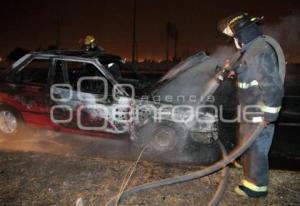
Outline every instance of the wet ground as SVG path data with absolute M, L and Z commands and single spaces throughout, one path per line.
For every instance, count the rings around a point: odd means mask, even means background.
M 10 139 L 1 138 L 0 145 L 0 205 L 75 205 L 76 200 L 84 205 L 103 205 L 115 195 L 118 191 L 128 168 L 133 162 L 128 160 L 117 160 L 121 159 L 128 159 L 127 155 L 131 147 L 123 147 L 130 144 L 125 141 L 102 140 L 95 141 L 88 138 L 65 136 L 50 132 L 38 132 L 26 134 L 22 137 Z M 213 194 L 220 179 L 217 175 L 209 177 L 187 183 L 159 188 L 126 198 L 124 205 L 196 205 L 205 205 Z M 270 188 L 268 197 L 258 200 L 237 197 L 233 191 L 234 186 L 239 182 L 241 175 L 241 170 L 233 169 L 231 173 L 229 183 L 223 200 L 220 205 L 300 205 L 300 172 L 272 170 Z M 128 187 L 152 181 L 183 174 L 200 169 L 200 166 L 175 165 L 142 161 L 138 166 Z

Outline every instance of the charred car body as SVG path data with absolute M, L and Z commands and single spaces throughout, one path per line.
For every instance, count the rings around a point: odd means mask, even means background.
M 29 53 L 14 63 L 11 69 L 3 73 L 1 77 L 0 106 L 0 132 L 7 136 L 14 136 L 21 131 L 24 124 L 33 125 L 37 127 L 63 132 L 107 138 L 130 138 L 135 145 L 142 147 L 149 144 L 153 150 L 162 152 L 171 151 L 180 154 L 190 140 L 206 144 L 218 138 L 216 123 L 218 117 L 203 106 L 207 99 L 202 99 L 202 95 L 205 90 L 205 86 L 199 90 L 199 79 L 193 78 L 197 82 L 188 82 L 194 84 L 189 90 L 174 88 L 179 82 L 187 84 L 186 78 L 195 77 L 203 75 L 203 69 L 202 62 L 212 61 L 204 53 L 200 53 L 186 60 L 174 68 L 143 96 L 136 97 L 134 87 L 130 84 L 123 81 L 121 85 L 109 72 L 109 67 L 102 64 L 94 57 L 88 57 L 82 53 L 58 52 L 40 52 L 36 53 Z M 212 77 L 207 74 L 205 78 L 200 78 L 203 83 Z M 169 96 L 173 96 L 171 102 Z M 192 94 L 193 100 L 189 99 Z
M 208 95 L 214 85 L 217 62 L 203 53 L 199 53 L 185 60 L 173 68 L 154 85 L 137 96 L 132 88 L 132 80 L 123 79 L 116 81 L 109 71 L 109 60 L 102 63 L 103 58 L 99 58 L 89 54 L 80 52 L 52 52 L 30 53 L 13 64 L 12 68 L 1 72 L 0 99 L 0 134 L 6 136 L 14 136 L 21 132 L 24 124 L 66 133 L 121 140 L 128 139 L 131 144 L 140 148 L 148 144 L 157 155 L 159 160 L 168 155 L 164 161 L 170 161 L 170 155 L 174 162 L 199 162 L 205 164 L 215 161 L 220 155 L 215 139 L 219 138 L 228 149 L 234 148 L 237 123 L 224 123 L 218 120 L 221 114 L 227 119 L 234 119 L 236 115 L 235 86 L 235 81 L 229 80 L 224 81 L 213 97 Z M 276 126 L 275 140 L 270 155 L 275 159 L 284 155 L 284 162 L 298 156 L 298 138 L 285 134 L 298 133 L 299 111 L 299 89 L 297 68 L 288 66 L 283 108 Z M 224 110 L 220 112 L 213 111 L 213 105 L 224 105 Z M 289 145 L 295 145 L 295 149 L 291 151 Z M 78 79 L 82 80 L 78 86 Z M 194 157 L 190 158 L 192 152 Z M 160 155 L 163 151 L 164 155 Z

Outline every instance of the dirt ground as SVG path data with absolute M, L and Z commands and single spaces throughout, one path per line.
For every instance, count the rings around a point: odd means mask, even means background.
M 16 205 L 29 206 L 36 205 L 45 206 L 52 205 L 63 206 L 75 205 L 76 201 L 82 200 L 82 204 L 78 204 L 78 206 L 94 205 L 101 206 L 111 199 L 119 191 L 123 178 L 133 161 L 118 160 L 100 155 L 85 155 L 84 152 L 71 152 L 70 147 L 74 148 L 74 144 L 69 145 L 56 141 L 52 138 L 44 138 L 42 142 L 38 137 L 33 137 L 21 140 L 17 139 L 12 141 L 0 140 L 0 205 Z M 216 189 L 220 178 L 217 174 L 212 176 L 186 183 L 164 187 L 144 192 L 128 197 L 121 205 L 145 205 L 150 206 L 167 205 L 178 206 L 187 205 L 191 206 L 196 205 L 206 205 Z M 237 169 L 231 169 L 229 184 L 223 199 L 219 205 L 300 205 L 300 173 L 290 171 L 272 170 L 270 174 L 270 184 L 269 195 L 265 198 L 257 200 L 238 197 L 233 191 L 234 186 L 238 184 L 241 177 L 241 171 Z M 139 163 L 130 183 L 129 187 L 152 181 L 184 174 L 200 169 L 200 167 L 194 166 L 152 163 L 145 161 Z M 78 148 L 82 150 L 83 146 Z

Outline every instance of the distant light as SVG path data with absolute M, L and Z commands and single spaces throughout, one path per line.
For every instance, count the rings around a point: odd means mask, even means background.
M 2 61 L 2 57 L 0 57 L 0 63 Z

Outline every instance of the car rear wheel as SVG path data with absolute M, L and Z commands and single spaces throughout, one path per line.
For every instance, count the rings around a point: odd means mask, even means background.
M 21 129 L 23 125 L 23 122 L 19 114 L 11 109 L 8 108 L 4 106 L 1 106 L 0 109 L 0 132 L 1 136 L 7 137 L 8 136 L 15 136 L 20 133 Z

